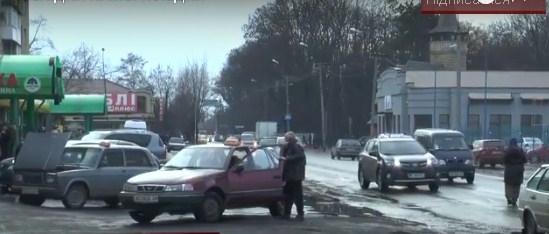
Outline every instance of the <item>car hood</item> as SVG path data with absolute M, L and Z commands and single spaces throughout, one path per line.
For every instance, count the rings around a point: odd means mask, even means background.
M 435 156 L 438 159 L 446 160 L 449 159 L 462 159 L 466 160 L 468 159 L 472 159 L 473 155 L 472 156 L 472 151 L 468 149 L 464 149 L 462 150 L 434 150 L 434 151 L 430 153 Z
M 393 159 L 396 160 L 403 162 L 412 161 L 423 161 L 428 159 L 433 156 L 429 155 L 431 154 L 426 154 L 422 155 L 406 155 L 392 156 Z
M 13 167 L 14 171 L 23 170 L 43 170 L 47 171 L 51 170 L 55 170 L 61 159 L 65 146 L 70 139 L 71 133 L 33 133 L 31 132 L 26 135 L 24 142 L 17 156 Z
M 188 181 L 217 174 L 224 172 L 223 170 L 211 169 L 183 169 L 181 170 L 159 170 L 140 174 L 129 179 L 127 182 L 131 184 L 173 184 L 184 183 Z

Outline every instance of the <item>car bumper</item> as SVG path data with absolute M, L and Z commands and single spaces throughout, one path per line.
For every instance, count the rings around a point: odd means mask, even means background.
M 438 165 L 437 169 L 438 174 L 439 172 L 440 178 L 460 178 L 473 177 L 475 173 L 475 169 L 474 165 L 462 164 L 461 165 L 439 166 Z
M 13 193 L 24 195 L 38 195 L 47 198 L 60 199 L 62 196 L 62 192 L 56 187 L 43 186 L 19 185 L 13 185 L 11 189 Z
M 389 185 L 426 185 L 432 183 L 439 183 L 439 176 L 434 168 L 430 167 L 424 169 L 410 170 L 405 169 L 398 167 L 393 167 L 386 172 L 386 180 Z M 413 178 L 412 175 L 414 174 L 421 174 L 425 175 L 421 178 Z
M 185 213 L 189 213 L 194 211 L 200 207 L 202 203 L 203 199 L 202 194 L 195 193 L 191 194 L 176 193 L 172 194 L 160 193 L 148 193 L 126 192 L 121 192 L 119 195 L 119 199 L 124 209 L 133 210 L 151 210 L 157 212 L 164 212 Z M 141 203 L 133 201 L 135 195 L 147 195 L 158 196 L 158 202 L 150 203 Z

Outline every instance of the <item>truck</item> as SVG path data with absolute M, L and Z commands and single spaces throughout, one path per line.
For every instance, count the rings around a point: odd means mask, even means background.
M 277 122 L 259 121 L 260 122 L 256 122 L 256 131 L 255 133 L 256 139 L 259 139 L 264 137 L 275 136 L 277 132 Z

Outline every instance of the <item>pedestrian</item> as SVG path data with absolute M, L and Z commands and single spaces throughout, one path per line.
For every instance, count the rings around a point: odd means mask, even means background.
M 509 140 L 509 146 L 505 153 L 504 158 L 504 173 L 505 193 L 508 205 L 516 206 L 516 204 L 519 194 L 521 185 L 523 181 L 524 171 L 524 165 L 527 161 L 524 151 L 519 147 L 517 139 L 513 138 Z
M 296 205 L 297 213 L 296 220 L 300 221 L 304 221 L 304 210 L 303 191 L 302 182 L 305 178 L 305 172 L 306 158 L 304 150 L 301 145 L 297 143 L 296 135 L 290 131 L 285 134 L 286 143 L 281 151 L 281 155 L 280 160 L 283 161 L 283 191 L 285 199 L 284 219 L 290 219 L 291 211 L 294 203 Z
M 8 128 L 8 125 L 3 125 L 0 134 L 0 160 L 2 160 L 10 157 L 9 152 L 9 145 L 12 139 L 12 136 Z

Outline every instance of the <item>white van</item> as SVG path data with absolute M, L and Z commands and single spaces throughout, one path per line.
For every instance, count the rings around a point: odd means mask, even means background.
M 137 120 L 127 120 L 124 125 L 124 128 L 131 129 L 138 129 L 147 130 L 147 125 L 145 121 Z

